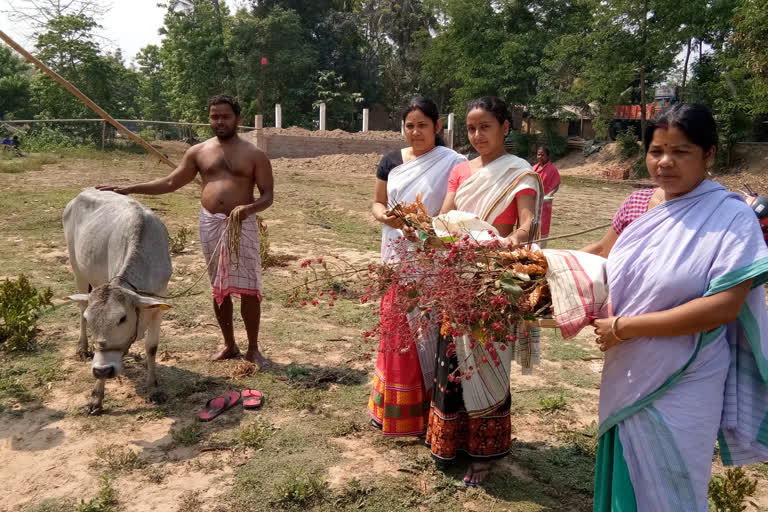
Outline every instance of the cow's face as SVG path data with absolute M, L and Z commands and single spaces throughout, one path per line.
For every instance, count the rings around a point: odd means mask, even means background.
M 141 296 L 130 290 L 116 285 L 105 284 L 94 289 L 87 295 L 75 295 L 68 298 L 72 300 L 88 304 L 83 314 L 91 331 L 95 350 L 92 367 L 93 376 L 100 379 L 114 378 L 122 372 L 122 356 L 127 353 L 130 347 L 144 329 L 144 317 L 147 310 L 168 309 L 167 305 L 157 299 Z

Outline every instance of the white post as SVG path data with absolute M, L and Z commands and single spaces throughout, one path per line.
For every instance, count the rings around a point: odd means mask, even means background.
M 278 128 L 282 128 L 282 120 L 281 105 L 276 103 L 275 108 L 275 127 Z
M 321 131 L 325 131 L 326 129 L 326 105 L 325 103 L 321 103 L 319 107 L 320 116 L 319 123 L 319 130 Z
M 404 135 L 404 121 L 401 121 L 401 135 L 405 136 Z
M 259 114 L 255 116 L 255 128 L 258 129 L 263 129 L 263 115 Z
M 364 108 L 363 111 L 362 131 L 366 133 L 369 129 L 369 108 Z
M 454 136 L 455 114 L 451 112 L 448 116 L 448 124 L 446 136 L 446 143 L 449 148 L 452 149 L 454 148 Z

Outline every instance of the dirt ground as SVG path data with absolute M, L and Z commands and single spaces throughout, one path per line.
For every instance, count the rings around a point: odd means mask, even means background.
M 372 308 L 352 297 L 339 299 L 334 307 L 301 308 L 287 302 L 287 290 L 303 276 L 298 263 L 305 258 L 338 255 L 357 264 L 377 260 L 380 232 L 368 213 L 378 155 L 333 155 L 314 159 L 275 159 L 276 200 L 265 215 L 276 265 L 265 271 L 261 344 L 275 364 L 260 373 L 241 361 L 212 362 L 207 359 L 221 341 L 205 280 L 194 289 L 200 294 L 175 299 L 163 322 L 157 374 L 169 400 L 161 405 L 149 403 L 143 379 L 144 350 L 138 342 L 125 359 L 126 374 L 107 385 L 104 415 L 93 418 L 84 414 L 92 381 L 89 364 L 74 360 L 79 311 L 61 299 L 75 290 L 59 221 L 62 209 L 84 186 L 103 183 L 129 183 L 165 175 L 169 170 L 148 157 L 120 154 L 62 157 L 38 171 L 0 175 L 0 206 L 6 214 L 0 219 L 0 279 L 26 274 L 36 287 L 51 286 L 58 306 L 41 317 L 40 347 L 30 353 L 0 353 L 0 512 L 72 511 L 83 501 L 90 511 L 173 511 L 360 510 L 389 511 L 458 509 L 492 511 L 591 511 L 598 397 L 602 359 L 588 333 L 564 342 L 553 329 L 544 333 L 541 365 L 533 376 L 512 373 L 513 450 L 499 463 L 485 488 L 468 488 L 460 482 L 465 463 L 437 467 L 419 439 L 386 439 L 370 427 L 366 407 L 376 352 L 361 340 L 360 332 L 373 326 Z M 605 224 L 632 188 L 623 184 L 599 183 L 566 176 L 557 200 L 552 236 Z M 162 218 L 173 236 L 185 227 L 194 232 L 184 252 L 173 256 L 174 272 L 169 291 L 174 294 L 192 285 L 205 269 L 197 238 L 198 188 L 192 184 L 169 196 L 139 198 Z M 236 407 L 210 423 L 199 423 L 196 415 L 208 399 L 223 391 L 257 388 L 265 394 L 265 405 L 255 412 Z M 757 465 L 747 471 L 761 482 L 755 502 L 768 510 L 768 466 Z M 602 230 L 573 239 L 553 241 L 550 248 L 578 248 L 602 235 Z M 161 148 L 177 161 L 185 146 L 162 143 Z M 106 487 L 116 493 L 117 505 L 105 505 L 99 497 Z M 246 332 L 236 314 L 236 335 L 242 347 Z
M 750 185 L 757 191 L 763 194 L 768 194 L 768 144 L 751 144 L 746 143 L 737 145 L 734 156 L 734 164 L 728 171 L 709 175 L 709 179 L 720 182 L 729 189 L 736 191 L 742 189 L 745 183 Z M 599 179 L 605 179 L 612 169 L 626 168 L 632 165 L 632 160 L 623 159 L 618 152 L 617 143 L 610 143 L 603 147 L 600 152 L 585 157 L 581 151 L 572 151 L 564 157 L 554 162 L 562 175 Z

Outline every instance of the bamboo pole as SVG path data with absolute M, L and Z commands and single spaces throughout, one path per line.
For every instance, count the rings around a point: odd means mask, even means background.
M 104 120 L 101 118 L 87 118 L 83 119 L 43 119 L 21 120 L 3 120 L 2 123 L 17 124 L 42 123 L 64 123 L 87 122 L 100 122 Z M 123 123 L 132 123 L 153 124 L 170 125 L 193 126 L 198 126 L 209 127 L 210 125 L 206 123 L 193 123 L 168 121 L 146 120 L 122 119 L 114 119 L 117 121 Z M 244 130 L 253 130 L 256 128 L 249 126 L 238 126 L 239 129 Z
M 84 103 L 106 121 L 112 125 L 119 131 L 142 146 L 151 154 L 155 155 L 164 163 L 175 169 L 176 165 L 158 150 L 126 128 L 107 113 L 86 96 L 73 85 L 51 69 L 19 45 L 4 32 L 0 30 L 0 38 L 7 44 L 43 72 L 55 80 Z

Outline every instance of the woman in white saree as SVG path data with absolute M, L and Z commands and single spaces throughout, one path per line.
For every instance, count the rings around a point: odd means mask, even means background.
M 413 203 L 418 193 L 431 216 L 437 215 L 444 198 L 450 171 L 459 163 L 467 160 L 463 156 L 441 145 L 438 134 L 442 127 L 436 104 L 427 98 L 414 98 L 403 115 L 405 137 L 409 147 L 385 155 L 379 164 L 372 212 L 375 219 L 383 224 L 381 255 L 383 263 L 394 263 L 398 257 L 397 248 L 406 243 L 404 231 L 408 229 L 399 218 L 387 214 L 390 205 L 400 202 Z M 381 300 L 381 334 L 379 351 L 368 408 L 374 426 L 381 429 L 385 436 L 418 436 L 424 434 L 432 389 L 435 339 L 422 339 L 418 345 L 405 333 L 411 330 L 402 328 L 408 320 L 404 317 L 390 314 L 393 298 L 402 291 L 396 283 Z
M 448 378 L 458 365 L 456 354 L 449 355 L 448 345 L 454 340 L 457 353 L 464 362 L 482 358 L 482 344 L 472 344 L 466 339 L 440 336 L 436 352 L 434 385 L 426 441 L 434 457 L 440 460 L 453 460 L 460 451 L 473 458 L 464 480 L 467 485 L 481 485 L 489 475 L 490 461 L 508 454 L 511 441 L 509 374 L 513 350 L 500 349 L 501 365 L 477 364 L 475 379 L 454 381 Z M 454 168 L 449 179 L 448 189 L 441 213 L 458 210 L 476 215 L 479 219 L 493 225 L 499 235 L 512 244 L 521 244 L 534 240 L 538 234 L 544 195 L 541 179 L 527 161 L 506 153 L 503 141 L 510 128 L 510 115 L 505 103 L 497 97 L 483 97 L 471 103 L 467 115 L 468 139 L 480 156 Z M 517 328 L 515 333 L 527 343 L 538 336 L 538 332 L 525 332 Z M 526 362 L 520 361 L 524 367 L 530 367 L 531 352 L 526 352 Z

